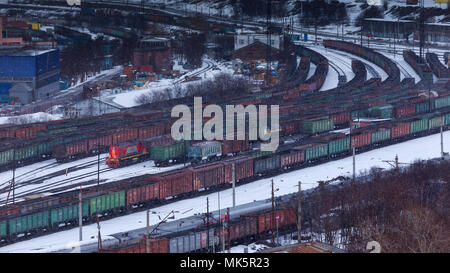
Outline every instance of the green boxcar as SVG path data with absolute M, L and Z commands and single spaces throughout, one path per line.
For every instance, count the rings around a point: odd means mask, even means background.
M 388 129 L 381 129 L 371 133 L 371 137 L 372 143 L 375 143 L 384 141 L 390 139 L 391 135 L 391 131 Z
M 307 147 L 305 151 L 305 160 L 309 160 L 318 158 L 329 155 L 328 154 L 328 144 L 314 144 L 314 145 Z
M 434 117 L 429 119 L 429 129 L 437 128 L 441 126 L 441 116 L 437 116 L 439 117 Z
M 429 101 L 425 101 L 423 102 L 419 102 L 415 104 L 415 112 L 418 113 L 424 113 L 429 111 L 429 107 L 430 105 Z
M 36 213 L 25 216 L 23 216 L 9 220 L 9 231 L 10 235 L 15 234 L 26 232 L 36 229 L 48 227 L 49 223 L 49 211 L 47 210 L 45 211 Z
M 329 131 L 334 129 L 334 124 L 333 120 L 329 119 L 317 119 L 315 120 L 307 120 L 302 122 L 301 125 L 301 133 L 310 134 L 315 134 L 317 133 Z
M 428 130 L 428 119 L 421 119 L 419 120 L 411 121 L 410 124 L 410 132 L 411 134 Z
M 174 144 L 163 146 L 151 146 L 150 149 L 150 159 L 160 161 L 164 161 L 177 158 L 183 157 L 189 147 L 189 143 L 187 143 L 179 142 Z
M 450 113 L 448 114 L 446 114 L 445 117 L 444 124 L 446 125 L 450 125 Z
M 0 237 L 4 237 L 8 235 L 7 230 L 7 222 L 0 222 Z
M 79 212 L 79 205 L 77 204 L 75 205 L 71 205 L 54 209 L 51 210 L 50 215 L 50 224 L 52 225 L 65 222 L 68 221 L 77 220 L 79 216 L 78 214 Z M 85 217 L 89 216 L 89 203 L 85 202 L 82 205 L 82 216 Z
M 38 153 L 37 150 L 38 145 L 36 144 L 32 145 L 19 148 L 16 148 L 15 155 L 15 159 L 18 160 L 23 160 L 31 158 L 37 156 Z
M 280 168 L 280 158 L 279 154 L 274 156 L 263 158 L 258 158 L 254 160 L 254 172 L 255 174 L 269 172 L 267 171 L 275 170 Z
M 443 97 L 435 99 L 435 100 L 434 104 L 435 108 L 441 108 L 445 107 L 450 106 L 450 96 L 446 96 L 448 97 Z
M 97 212 L 102 212 L 106 211 L 111 210 L 125 206 L 125 191 L 119 191 L 121 192 L 117 192 L 92 198 L 91 198 L 89 202 L 90 206 L 90 214 L 92 215 Z
M 393 109 L 392 105 L 384 105 L 382 106 L 377 106 L 369 108 L 368 111 L 369 117 L 380 118 L 386 119 L 392 117 L 392 113 Z
M 331 141 L 328 144 L 328 153 L 329 155 L 341 153 L 342 152 L 350 149 L 350 137 L 345 137 L 347 138 L 338 139 Z
M 13 158 L 13 150 L 11 149 L 12 150 L 8 150 L 1 152 L 0 153 L 0 166 L 8 164 L 10 162 L 12 162 Z

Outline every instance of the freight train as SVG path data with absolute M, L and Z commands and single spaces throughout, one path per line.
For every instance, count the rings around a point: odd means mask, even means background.
M 3 145 L 0 149 L 0 168 L 11 168 L 14 161 L 17 166 L 54 156 L 60 161 L 71 160 L 97 152 L 98 150 L 107 151 L 109 146 L 122 144 L 131 141 L 169 134 L 171 120 L 167 118 L 170 111 L 163 109 L 162 111 L 154 110 L 143 116 L 145 120 L 130 111 L 124 114 L 106 115 L 99 117 L 75 120 L 66 120 L 18 126 L 4 126 L 0 132 L 0 141 Z M 356 52 L 383 67 L 387 67 L 388 79 L 384 82 L 374 79 L 367 81 L 358 88 L 338 89 L 330 95 L 326 92 L 309 93 L 320 87 L 326 77 L 328 66 L 326 58 L 312 50 L 299 46 L 294 47 L 296 52 L 316 63 L 321 65 L 324 69 L 316 69 L 314 80 L 290 89 L 272 90 L 262 94 L 249 95 L 238 98 L 228 98 L 222 103 L 243 104 L 280 104 L 280 121 L 283 135 L 290 135 L 300 133 L 298 129 L 302 120 L 320 117 L 327 115 L 339 126 L 349 122 L 350 114 L 356 110 L 394 103 L 412 96 L 417 96 L 418 91 L 409 89 L 410 85 L 405 83 L 405 89 L 391 88 L 380 90 L 390 78 L 394 79 L 398 76 L 396 72 L 398 68 L 387 58 L 378 53 L 369 53 L 369 49 L 353 44 L 337 41 L 331 41 L 325 40 L 324 45 L 351 52 Z M 355 74 L 360 74 L 361 66 L 355 64 Z M 34 141 L 23 141 L 16 138 L 36 139 Z M 123 128 L 123 124 L 131 124 L 131 128 Z M 304 74 L 300 69 L 297 73 Z M 396 69 L 391 68 L 392 64 Z
M 109 183 L 95 187 L 83 189 L 83 222 L 95 221 L 98 214 L 103 218 L 115 217 L 142 207 L 152 206 L 180 198 L 190 197 L 206 191 L 229 186 L 231 182 L 244 183 L 282 172 L 291 169 L 295 169 L 313 165 L 333 159 L 349 155 L 353 146 L 359 152 L 433 133 L 439 130 L 442 120 L 445 130 L 450 129 L 450 112 L 448 106 L 439 113 L 426 114 L 398 121 L 392 121 L 382 122 L 352 130 L 352 134 L 338 133 L 332 133 L 321 135 L 301 143 L 281 145 L 277 152 L 267 152 L 249 151 L 241 156 L 229 158 L 225 160 L 192 166 L 186 168 L 153 175 L 147 175 Z M 50 196 L 32 199 L 6 206 L 0 207 L 0 237 L 4 243 L 13 242 L 19 239 L 73 226 L 78 220 L 78 197 L 79 191 L 75 190 Z

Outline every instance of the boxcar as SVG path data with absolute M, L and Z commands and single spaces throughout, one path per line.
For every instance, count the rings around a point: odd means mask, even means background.
M 438 117 L 433 117 L 429 118 L 429 122 L 428 127 L 431 131 L 431 129 L 440 128 L 441 124 L 441 116 L 436 116 Z
M 398 122 L 400 123 L 396 123 L 392 124 L 391 131 L 391 138 L 394 139 L 404 137 L 409 135 L 410 133 L 410 127 L 409 123 L 403 122 L 404 123 Z
M 371 143 L 371 132 L 366 130 L 362 130 L 364 131 L 358 131 L 351 135 L 351 147 L 359 148 L 370 145 Z
M 300 149 L 295 149 L 295 148 L 291 150 L 280 155 L 280 167 L 284 168 L 288 168 L 290 167 L 299 165 L 303 163 L 305 159 L 305 154 L 304 150 Z
M 222 153 L 225 155 L 230 154 L 234 154 L 239 152 L 248 150 L 248 139 L 244 140 L 223 140 L 222 143 Z
M 446 96 L 444 97 L 436 98 L 434 102 L 434 108 L 441 108 L 450 106 L 450 96 Z
M 300 132 L 306 134 L 315 134 L 327 131 L 333 130 L 334 128 L 334 123 L 332 119 L 324 118 L 322 119 L 318 119 L 302 121 L 300 125 Z
M 148 179 L 151 181 L 158 182 L 159 186 L 159 197 L 164 198 L 190 192 L 194 190 L 193 185 L 193 175 L 191 171 L 187 169 L 181 169 L 153 175 Z
M 428 119 L 419 119 L 417 120 L 412 120 L 410 123 L 410 134 L 413 134 L 423 132 L 427 130 L 428 130 Z
M 129 241 L 109 248 L 105 248 L 100 252 L 107 253 L 147 253 L 147 239 L 138 239 L 137 240 Z M 168 253 L 168 243 L 167 238 L 163 237 L 157 238 L 152 238 L 148 240 L 149 253 Z
M 44 229 L 49 227 L 49 210 L 43 210 L 45 211 L 38 212 L 24 216 L 13 218 L 8 220 L 9 228 L 9 234 L 14 235 L 36 231 Z
M 136 128 L 128 128 L 128 129 L 116 131 L 117 132 L 112 133 L 112 144 L 117 144 L 124 143 L 130 141 L 136 140 L 138 137 L 138 129 Z
M 193 190 L 197 190 L 203 188 L 207 188 L 215 186 L 224 183 L 224 168 L 223 164 L 219 163 L 214 163 L 210 164 L 204 165 L 188 168 L 194 174 L 192 179 L 193 183 Z
M 348 135 L 341 133 L 331 133 L 326 135 L 317 137 L 314 139 L 318 139 L 324 143 L 328 143 L 328 155 L 332 157 L 333 157 L 340 154 L 350 150 L 350 138 Z
M 73 143 L 62 143 L 54 146 L 52 150 L 52 155 L 58 162 L 67 160 L 79 157 L 83 155 L 85 155 L 84 156 L 88 154 L 88 143 L 87 139 L 82 141 L 78 141 Z
M 252 157 L 236 157 L 232 158 L 221 161 L 221 165 L 222 163 L 224 167 L 224 175 L 225 183 L 227 183 L 232 182 L 233 176 L 232 170 L 233 168 L 233 163 L 235 166 L 235 180 L 238 181 L 248 178 L 253 176 L 253 163 L 254 161 Z
M 263 212 L 257 215 L 257 229 L 259 234 L 267 232 L 276 229 L 277 222 L 278 220 L 278 228 L 280 229 L 285 227 L 296 223 L 296 216 L 295 209 L 278 209 L 273 213 L 270 211 Z M 275 219 L 272 218 L 275 213 Z
M 380 129 L 375 129 L 371 134 L 371 140 L 372 144 L 377 143 L 378 143 L 390 140 L 391 136 L 391 130 L 387 128 L 378 128 Z
M 171 234 L 167 237 L 169 237 L 169 253 L 184 253 L 195 252 L 203 250 L 208 248 L 208 230 L 201 230 L 203 231 L 188 232 L 184 232 L 176 234 Z M 214 236 L 214 229 L 211 228 L 209 231 L 209 247 L 211 247 L 218 242 L 218 238 Z
M 5 221 L 1 221 L 0 224 L 0 238 L 6 238 L 8 236 L 7 227 L 7 222 Z
M 427 100 L 428 101 L 416 102 L 415 105 L 415 113 L 424 113 L 429 111 L 430 106 L 430 102 Z
M 450 125 L 450 113 L 448 114 L 446 114 L 444 118 L 444 125 Z
M 126 192 L 126 205 L 128 206 L 140 204 L 147 202 L 151 200 L 156 200 L 160 198 L 160 187 L 159 183 L 151 182 L 147 183 L 149 184 L 140 185 L 140 186 L 129 189 Z
M 53 227 L 57 227 L 59 223 L 65 223 L 69 222 L 76 221 L 79 219 L 79 204 L 73 204 L 69 205 L 57 208 L 51 209 L 50 214 L 50 223 Z M 89 215 L 89 203 L 85 202 L 82 205 L 82 217 L 88 217 Z
M 222 237 L 222 227 L 216 227 L 216 233 L 219 238 L 222 242 L 223 237 L 225 238 L 225 243 L 238 241 L 250 237 L 257 235 L 257 223 L 256 218 L 241 218 L 237 220 L 230 223 L 223 231 L 224 236 Z
M 174 142 L 165 144 L 157 145 L 149 145 L 150 159 L 155 161 L 155 165 L 158 166 L 167 164 L 171 161 L 177 161 L 181 160 L 185 157 L 186 151 L 189 147 L 189 143 L 185 141 L 186 142 Z
M 269 156 L 263 157 L 259 157 L 254 159 L 254 174 L 266 174 L 277 171 L 280 167 L 280 155 L 271 155 Z
M 310 161 L 318 159 L 323 157 L 327 157 L 328 155 L 328 145 L 323 143 L 309 143 L 311 144 L 307 144 L 300 146 L 298 146 L 298 149 L 304 149 L 305 151 L 305 161 Z
M 222 146 L 220 142 L 216 141 L 206 141 L 204 142 L 196 143 L 191 145 L 189 148 L 188 157 L 191 158 L 199 160 L 204 160 L 213 157 L 222 155 Z
M 394 109 L 394 114 L 396 118 L 401 118 L 409 116 L 415 113 L 416 108 L 414 104 L 408 104 L 404 105 L 396 105 Z
M 99 213 L 110 212 L 122 208 L 120 207 L 125 207 L 125 191 L 118 191 L 120 192 L 115 192 L 107 194 L 94 197 L 88 198 L 90 207 L 90 215 L 94 215 L 95 213 Z

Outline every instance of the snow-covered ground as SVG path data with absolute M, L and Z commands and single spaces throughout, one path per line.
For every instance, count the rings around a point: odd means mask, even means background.
M 60 119 L 63 117 L 60 115 L 54 115 L 47 113 L 41 112 L 37 112 L 37 113 L 21 115 L 17 116 L 10 116 L 0 117 L 0 124 L 25 124 L 37 122 L 47 121 Z
M 205 59 L 201 67 L 197 69 L 191 71 L 187 73 L 181 77 L 173 79 L 164 79 L 152 82 L 148 84 L 147 88 L 139 89 L 126 92 L 116 95 L 112 95 L 107 97 L 115 103 L 124 107 L 132 107 L 140 104 L 135 100 L 143 94 L 154 92 L 158 92 L 163 90 L 167 88 L 172 88 L 176 85 L 179 84 L 181 87 L 189 84 L 212 78 L 216 75 L 220 73 L 233 73 L 233 70 L 223 63 L 219 63 L 209 59 Z M 187 77 L 195 75 L 202 78 L 198 81 L 182 81 Z M 172 94 L 173 98 L 176 94 Z M 213 69 L 214 66 L 217 69 Z
M 393 160 L 397 154 L 400 163 L 411 163 L 418 159 L 428 159 L 440 156 L 440 134 L 420 138 L 356 155 L 356 172 L 362 172 L 373 167 L 388 169 L 392 167 L 383 160 Z M 342 159 L 280 175 L 273 177 L 276 190 L 275 195 L 279 196 L 297 191 L 298 180 L 302 182 L 302 189 L 308 189 L 317 186 L 317 181 L 328 180 L 340 176 L 351 176 L 352 168 L 352 157 Z M 209 197 L 211 211 L 217 209 L 218 199 L 219 194 L 222 209 L 232 206 L 232 188 L 216 193 L 212 193 L 208 195 L 179 201 L 152 209 L 155 213 L 150 215 L 150 224 L 160 221 L 158 217 L 163 217 L 172 210 L 180 212 L 175 214 L 176 219 L 183 218 L 198 213 L 206 213 L 206 197 Z M 72 229 L 28 240 L 0 248 L 0 252 L 25 252 L 46 251 L 58 249 L 66 249 L 68 243 L 78 241 L 78 228 Z M 107 235 L 145 227 L 146 221 L 146 211 L 136 213 L 101 222 L 102 239 L 108 239 Z M 236 201 L 237 205 L 264 199 L 271 198 L 271 178 L 266 178 L 248 184 L 236 187 Z M 91 224 L 83 227 L 83 238 L 95 241 L 98 232 L 96 224 Z M 450 132 L 446 131 L 444 135 L 444 151 L 450 151 Z
M 37 191 L 44 194 L 49 194 L 48 191 L 59 187 L 63 187 L 73 185 L 75 186 L 82 182 L 93 181 L 90 186 L 96 185 L 97 173 L 97 156 L 82 159 L 67 163 L 58 164 L 55 159 L 48 160 L 19 168 L 16 169 L 16 188 L 15 193 L 18 198 L 17 201 L 21 201 L 21 197 L 33 194 Z M 101 184 L 146 174 L 153 174 L 180 168 L 184 167 L 184 164 L 179 164 L 168 167 L 155 167 L 153 161 L 148 161 L 121 168 L 113 169 L 106 166 L 105 161 L 108 154 L 102 154 L 100 157 L 100 178 Z M 9 182 L 12 178 L 12 170 L 0 173 L 0 189 L 5 189 L 9 188 Z M 56 173 L 59 171 L 64 173 L 55 177 L 49 178 L 38 184 L 27 184 L 28 181 Z M 0 202 L 2 206 L 9 193 L 5 192 L 0 194 Z M 75 171 L 69 171 L 66 176 L 64 170 L 81 166 L 86 166 L 85 168 Z

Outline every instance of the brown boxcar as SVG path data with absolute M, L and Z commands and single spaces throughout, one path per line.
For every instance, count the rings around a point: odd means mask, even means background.
M 4 206 L 0 207 L 0 217 L 6 217 L 6 216 L 18 214 L 20 211 L 19 207 L 16 205 L 6 205 L 8 206 Z
M 102 150 L 107 150 L 112 144 L 112 135 L 108 134 L 100 134 L 94 133 L 88 140 L 88 150 L 90 151 L 97 150 L 99 146 L 101 149 Z
M 81 140 L 83 141 L 79 141 L 71 143 L 66 143 L 55 145 L 52 149 L 52 156 L 58 160 L 66 159 L 80 155 L 87 154 L 88 152 L 88 141 L 86 140 Z
M 5 125 L 0 125 L 0 138 L 14 138 L 15 136 L 15 132 L 16 128 L 15 126 Z
M 150 200 L 158 199 L 160 198 L 160 194 L 159 193 L 160 188 L 158 183 L 150 183 L 134 188 L 128 189 L 126 193 L 127 199 L 127 206 L 138 204 L 146 202 Z
M 193 178 L 193 190 L 197 190 L 203 188 L 207 188 L 224 183 L 224 166 L 220 163 L 212 163 L 204 165 L 195 167 L 188 168 L 192 172 Z
M 410 124 L 408 123 L 395 123 L 392 125 L 391 132 L 391 139 L 398 138 L 409 135 L 410 133 Z
M 354 147 L 359 148 L 371 144 L 371 132 L 367 130 L 354 130 L 354 132 L 351 137 L 351 143 L 350 148 Z
M 145 125 L 139 128 L 139 132 L 138 134 L 140 139 L 151 138 L 165 135 L 171 131 L 167 132 L 167 124 L 165 123 L 158 123 L 150 125 Z
M 241 151 L 245 151 L 248 150 L 248 139 L 244 140 L 223 140 L 222 143 L 222 154 L 224 154 L 224 155 L 237 153 Z
M 159 192 L 160 198 L 164 198 L 190 192 L 194 190 L 192 180 L 193 182 L 193 177 L 191 171 L 187 169 L 183 169 L 179 170 L 176 170 L 163 173 L 155 174 L 148 179 L 151 181 L 158 182 L 159 186 Z
M 101 252 L 108 253 L 147 253 L 147 240 L 143 239 L 134 240 L 107 248 L 103 248 Z M 149 253 L 168 253 L 168 247 L 167 238 L 163 237 L 159 237 L 154 239 L 152 238 L 148 240 L 149 249 Z
M 271 210 L 258 214 L 257 217 L 258 233 L 263 233 L 276 228 L 277 220 L 278 216 L 278 228 L 282 228 L 296 223 L 296 214 L 295 209 L 291 208 L 286 208 L 284 209 L 277 209 L 274 214 Z M 272 217 L 275 213 L 275 219 L 273 219 L 274 226 L 272 228 Z
M 229 226 L 224 228 L 223 232 L 225 239 L 226 245 L 230 241 L 240 240 L 241 239 L 252 236 L 257 234 L 257 223 L 256 218 L 242 218 L 237 221 L 229 223 Z M 216 233 L 222 242 L 222 227 L 216 227 Z
M 340 124 L 344 124 L 350 122 L 350 113 L 348 112 L 342 112 L 340 113 L 335 113 L 330 115 L 330 119 L 332 119 L 335 125 Z
M 399 105 L 395 106 L 394 111 L 396 119 L 397 118 L 401 118 L 409 116 L 415 113 L 415 105 L 413 104 L 407 104 L 405 105 Z
M 251 157 L 234 157 L 236 158 L 232 158 L 221 161 L 221 165 L 222 163 L 224 167 L 224 175 L 225 183 L 233 182 L 232 181 L 233 175 L 232 171 L 233 167 L 232 166 L 234 163 L 235 167 L 235 177 L 236 181 L 247 178 L 253 176 L 253 158 Z
M 29 126 L 18 128 L 15 131 L 15 137 L 21 139 L 36 137 L 37 136 L 37 132 L 41 130 L 45 130 L 46 126 L 44 125 L 29 125 Z
M 295 134 L 299 132 L 299 126 L 300 122 L 296 120 L 291 120 L 293 121 L 282 122 L 280 128 L 281 126 L 281 131 L 282 135 L 288 136 L 289 135 Z
M 126 129 L 117 131 L 112 134 L 112 144 L 117 144 L 124 143 L 129 141 L 136 140 L 138 137 L 138 129 L 136 128 L 128 128 Z
M 305 156 L 304 155 L 304 150 L 293 150 L 288 153 L 282 154 L 280 156 L 280 166 L 282 167 L 286 167 L 294 165 L 300 164 L 305 161 L 304 160 Z

